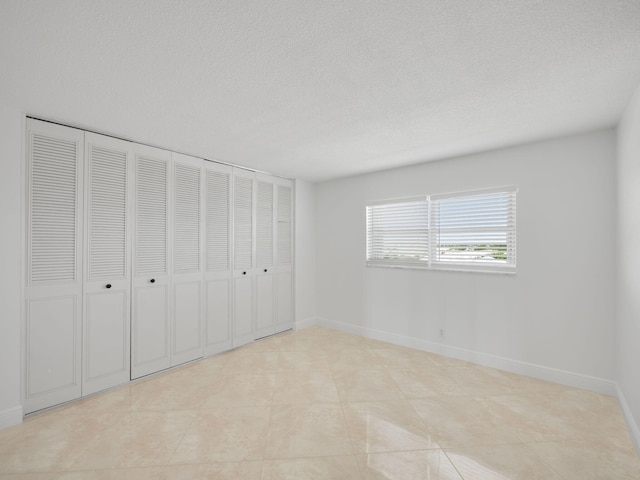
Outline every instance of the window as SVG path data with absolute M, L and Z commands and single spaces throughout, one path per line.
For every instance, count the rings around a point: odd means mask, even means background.
M 426 196 L 419 198 L 398 200 L 391 203 L 381 203 L 367 206 L 367 263 L 371 265 L 420 266 L 426 266 L 428 261 L 429 239 L 428 220 L 429 208 Z
M 515 270 L 515 237 L 516 233 L 515 222 L 516 188 L 502 189 L 443 195 L 435 195 L 430 198 L 431 206 L 432 250 L 431 265 L 437 268 L 467 268 L 487 270 Z
M 375 203 L 367 206 L 367 266 L 399 266 L 422 268 L 516 272 L 516 187 L 504 187 L 503 188 L 448 194 L 435 195 L 417 198 Z

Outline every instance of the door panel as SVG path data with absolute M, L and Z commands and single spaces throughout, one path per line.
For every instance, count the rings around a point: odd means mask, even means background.
M 202 282 L 199 278 L 194 281 L 174 284 L 174 318 L 173 341 L 172 365 L 176 365 L 193 360 L 202 356 L 202 321 L 201 323 L 202 311 L 201 305 L 202 301 L 201 294 Z
M 129 371 L 129 285 L 117 290 L 106 290 L 102 293 L 93 293 L 85 294 L 85 314 L 84 351 L 85 351 L 83 395 L 87 395 L 110 387 L 128 381 Z
M 133 352 L 132 365 L 133 379 L 170 367 L 169 357 L 170 353 L 169 348 L 168 287 L 167 283 L 147 286 L 137 286 L 133 312 L 134 318 L 132 337 L 135 348 Z
M 235 279 L 234 291 L 235 305 L 234 330 L 234 339 L 233 346 L 236 347 L 246 344 L 254 340 L 254 278 L 250 276 L 246 277 L 240 277 Z
M 254 340 L 255 326 L 255 256 L 256 206 L 254 173 L 234 168 L 233 175 L 233 194 L 234 266 L 234 312 L 233 347 L 241 346 Z
M 87 133 L 85 139 L 86 176 L 85 183 L 85 250 L 83 343 L 83 396 L 130 381 L 130 340 L 131 242 L 130 238 L 131 204 L 132 143 L 92 133 Z
M 277 228 L 276 235 L 277 239 L 276 284 L 276 315 L 275 328 L 276 334 L 294 327 L 293 305 L 293 217 L 293 183 L 288 180 L 278 179 L 276 192 L 277 200 Z
M 206 303 L 207 319 L 206 317 L 207 330 L 206 344 L 209 348 L 206 353 L 210 354 L 217 353 L 231 348 L 232 327 L 231 308 L 231 284 L 230 280 L 225 278 L 217 280 L 210 280 L 206 282 L 206 290 L 207 292 Z
M 132 355 L 131 378 L 135 378 L 168 368 L 171 364 L 170 337 L 170 269 L 170 255 L 169 234 L 171 230 L 170 221 L 171 152 L 140 145 L 135 145 L 135 209 L 134 272 L 132 292 L 134 305 L 132 323 Z
M 274 235 L 276 227 L 275 208 L 275 195 L 273 177 L 261 174 L 256 174 L 256 286 L 256 329 L 255 338 L 261 338 L 275 333 L 274 297 L 274 268 L 275 248 Z
M 171 365 L 177 365 L 203 356 L 203 304 L 202 291 L 203 279 L 202 256 L 203 234 L 203 163 L 201 159 L 173 153 L 174 170 L 173 189 L 173 269 L 172 282 L 173 294 L 172 325 L 172 342 Z
M 277 287 L 277 319 L 275 327 L 276 333 L 278 333 L 293 328 L 293 315 L 292 306 L 293 308 L 292 276 L 290 272 L 282 272 L 277 275 L 278 282 Z
M 256 276 L 256 339 L 271 335 L 275 333 L 274 316 L 274 287 L 273 274 L 269 273 L 259 272 Z
M 228 350 L 232 347 L 232 322 L 233 318 L 232 297 L 232 246 L 231 242 L 232 236 L 231 210 L 232 200 L 231 194 L 232 188 L 232 167 L 205 162 L 205 197 L 206 221 L 205 230 L 206 266 L 204 274 L 206 287 L 205 316 L 205 339 L 204 354 L 209 355 Z
M 26 369 L 24 412 L 28 413 L 80 397 L 81 393 L 81 327 L 82 297 L 82 241 L 84 145 L 84 132 L 74 129 L 27 118 L 26 173 L 26 195 L 27 231 L 25 300 L 26 304 Z
M 71 295 L 27 300 L 27 376 L 26 395 L 29 400 L 29 412 L 70 400 L 69 390 L 76 392 L 75 397 L 80 396 L 80 372 L 76 362 L 80 359 L 79 342 L 75 341 L 80 324 L 77 295 Z

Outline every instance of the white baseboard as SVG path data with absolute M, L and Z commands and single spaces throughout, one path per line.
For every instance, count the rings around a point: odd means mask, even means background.
M 613 381 L 581 374 L 502 357 L 430 341 L 423 340 L 388 332 L 326 319 L 318 318 L 318 324 L 327 327 L 398 345 L 420 350 L 466 361 L 485 366 L 532 377 L 568 386 L 613 396 L 617 396 L 616 385 Z
M 295 323 L 295 329 L 298 330 L 302 329 L 318 324 L 318 319 L 315 317 L 310 317 L 301 320 L 297 320 Z
M 23 419 L 23 411 L 22 406 L 18 406 L 0 411 L 0 430 L 22 423 Z
M 640 456 L 640 428 L 633 415 L 626 400 L 626 398 L 621 388 L 618 383 L 616 383 L 617 397 L 627 425 L 628 427 L 629 433 L 639 456 Z

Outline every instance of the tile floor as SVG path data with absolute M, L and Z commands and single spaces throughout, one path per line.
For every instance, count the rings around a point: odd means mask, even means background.
M 518 479 L 640 479 L 640 461 L 635 454 L 616 399 L 318 327 L 279 336 L 28 418 L 23 424 L 0 431 L 0 479 L 63 480 L 227 479 L 231 480 L 322 479 L 458 479 L 507 480 Z

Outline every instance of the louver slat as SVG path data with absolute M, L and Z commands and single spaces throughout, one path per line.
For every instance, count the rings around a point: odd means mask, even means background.
M 234 237 L 235 241 L 234 245 L 235 249 L 234 254 L 234 268 L 238 269 L 243 268 L 250 268 L 252 265 L 252 248 L 253 220 L 252 201 L 253 179 L 236 176 L 234 182 Z
M 229 269 L 229 199 L 230 178 L 230 174 L 208 170 L 206 176 L 207 228 L 207 271 L 223 271 Z
M 166 192 L 167 178 L 167 162 L 139 156 L 137 165 L 136 212 L 136 274 L 158 274 L 167 273 L 167 196 Z
M 176 163 L 175 170 L 175 183 L 174 256 L 174 267 L 176 273 L 195 272 L 200 271 L 200 218 L 201 214 L 200 191 L 201 172 L 200 168 Z
M 291 200 L 292 188 L 284 186 L 278 186 L 278 203 L 277 226 L 277 253 L 278 265 L 290 265 L 292 260 L 291 224 Z
M 256 261 L 258 267 L 267 267 L 273 265 L 273 185 L 267 182 L 257 181 L 257 202 L 256 253 L 257 257 Z
M 127 205 L 127 153 L 115 151 L 96 146 L 91 146 L 89 154 L 89 166 L 90 170 L 89 189 L 89 206 L 90 210 L 88 230 L 89 254 L 89 279 L 93 280 L 107 278 L 111 279 L 124 278 L 127 272 L 127 258 L 126 249 L 127 227 L 126 223 Z
M 76 279 L 77 217 L 77 146 L 74 141 L 52 138 L 35 133 L 32 138 L 32 148 L 30 216 L 30 282 L 72 281 Z

